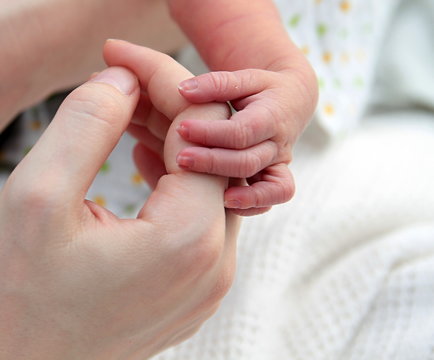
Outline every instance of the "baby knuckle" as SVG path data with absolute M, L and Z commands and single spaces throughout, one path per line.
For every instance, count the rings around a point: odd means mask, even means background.
M 218 172 L 219 168 L 219 160 L 216 154 L 212 150 L 208 150 L 208 155 L 207 160 L 208 161 L 203 164 L 205 168 L 205 172 L 212 174 L 214 174 Z
M 310 100 L 309 105 L 311 112 L 313 112 L 318 102 L 319 93 L 318 82 L 315 72 L 311 66 L 307 62 L 303 70 L 295 71 L 294 73 L 300 84 L 299 86 L 303 92 L 306 96 L 304 97 Z
M 235 123 L 234 121 L 235 127 L 235 131 L 232 132 L 234 139 L 233 143 L 235 148 L 240 149 L 244 149 L 250 146 L 254 137 L 254 130 L 251 126 L 247 126 L 242 122 L 240 122 L 236 121 Z
M 287 179 L 287 180 L 280 182 L 282 196 L 283 198 L 283 202 L 286 202 L 290 200 L 294 196 L 295 192 L 295 187 L 294 182 Z
M 212 72 L 210 73 L 209 74 L 209 79 L 212 87 L 219 93 L 223 93 L 227 91 L 229 87 L 228 73 L 224 72 Z
M 247 154 L 246 155 L 244 159 L 242 169 L 244 169 L 244 173 L 243 176 L 246 177 L 251 177 L 261 170 L 262 164 L 262 159 L 259 153 L 255 151 L 254 151 Z
M 235 80 L 239 83 L 239 87 L 242 89 L 248 89 L 252 87 L 257 81 L 257 71 L 254 70 L 256 69 L 248 69 L 246 70 L 242 70 L 235 72 L 232 73 L 235 78 Z
M 281 159 L 277 159 L 280 160 L 281 160 L 281 162 L 287 165 L 291 163 L 292 161 L 292 152 L 288 150 L 284 151 L 282 153 Z
M 291 146 L 287 144 L 282 144 L 276 141 L 275 144 L 275 155 L 273 159 L 273 163 L 280 163 L 286 165 L 286 166 L 291 163 L 292 159 L 292 155 Z

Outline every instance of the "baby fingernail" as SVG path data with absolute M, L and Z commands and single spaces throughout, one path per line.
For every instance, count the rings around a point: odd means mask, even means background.
M 183 138 L 188 139 L 189 137 L 189 129 L 186 127 L 182 125 L 178 125 L 176 129 L 177 131 Z
M 178 165 L 186 168 L 190 168 L 193 167 L 194 163 L 194 159 L 190 156 L 184 155 L 178 155 L 176 159 L 176 161 Z
M 194 91 L 198 88 L 198 81 L 194 78 L 186 80 L 185 80 L 181 82 L 178 86 L 178 88 L 179 90 L 187 92 Z
M 238 200 L 232 199 L 234 200 L 226 200 L 224 203 L 225 207 L 228 208 L 241 208 L 241 202 Z

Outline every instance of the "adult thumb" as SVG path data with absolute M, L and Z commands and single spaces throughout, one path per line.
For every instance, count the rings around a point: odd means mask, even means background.
M 30 188 L 35 186 L 29 175 L 42 186 L 46 196 L 60 197 L 64 202 L 73 203 L 77 201 L 82 202 L 91 184 L 100 168 L 115 146 L 128 124 L 136 107 L 140 91 L 135 75 L 125 68 L 119 67 L 112 67 L 103 71 L 86 83 L 74 90 L 65 100 L 60 107 L 52 122 L 38 142 L 17 168 L 14 174 L 15 179 L 21 189 Z

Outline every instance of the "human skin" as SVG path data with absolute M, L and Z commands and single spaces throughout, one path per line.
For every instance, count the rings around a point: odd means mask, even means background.
M 221 104 L 191 105 L 182 98 L 176 88 L 177 83 L 191 75 L 168 56 L 123 42 L 111 41 L 105 47 L 105 56 L 133 52 L 142 66 L 138 77 L 143 88 L 147 89 L 156 108 L 174 122 L 166 138 L 165 160 L 167 175 L 162 175 L 148 167 L 148 177 L 156 182 L 156 187 L 136 219 L 121 220 L 105 209 L 85 199 L 86 192 L 98 171 L 129 123 L 139 96 L 139 87 L 135 75 L 124 68 L 111 67 L 71 93 L 62 105 L 44 135 L 11 175 L 0 196 L 0 359 L 144 359 L 191 336 L 209 316 L 214 313 L 232 281 L 235 265 L 236 236 L 238 228 L 238 218 L 224 210 L 223 195 L 227 182 L 227 178 L 185 171 L 176 164 L 175 154 L 190 144 L 179 137 L 175 128 L 184 118 L 194 116 L 207 120 L 228 116 L 228 108 Z M 139 145 L 136 151 L 141 160 L 153 160 Z
M 67 0 L 0 0 L 0 79 L 0 133 L 16 114 L 28 107 L 41 101 L 53 92 L 70 88 L 86 80 L 92 72 L 98 71 L 105 67 L 101 52 L 101 48 L 107 38 L 122 38 L 168 53 L 174 52 L 184 44 L 185 39 L 175 23 L 171 20 L 164 0 L 89 0 L 85 1 Z
M 213 73 L 197 78 L 198 86 L 195 91 L 184 83 L 180 91 L 191 102 L 199 103 L 211 100 L 224 101 L 233 100 L 232 104 L 239 112 L 231 117 L 231 121 L 217 121 L 206 124 L 197 118 L 187 119 L 178 127 L 178 133 L 186 139 L 205 146 L 184 149 L 178 156 L 178 164 L 187 169 L 239 178 L 247 178 L 248 187 L 231 186 L 225 194 L 225 205 L 238 214 L 251 215 L 267 211 L 272 205 L 289 200 L 294 192 L 294 182 L 286 164 L 291 160 L 291 148 L 312 114 L 316 98 L 316 81 L 310 66 L 288 37 L 280 22 L 275 8 L 269 0 L 246 1 L 172 0 L 168 2 L 173 16 L 199 50 L 211 69 L 231 71 Z M 102 40 L 107 37 L 129 38 L 167 52 L 179 48 L 182 40 L 175 26 L 169 20 L 165 2 L 161 0 L 129 0 L 122 2 L 111 0 L 90 0 L 78 6 L 76 1 L 66 0 L 51 3 L 46 0 L 18 0 L 13 2 L 4 1 L 0 23 L 0 44 L 3 54 L 0 70 L 0 131 L 17 112 L 42 99 L 50 93 L 78 82 L 100 67 L 99 51 Z M 146 145 L 164 141 L 165 131 L 171 125 L 160 117 L 149 129 L 156 138 L 146 137 Z M 140 140 L 147 134 L 142 130 Z
M 186 119 L 177 130 L 186 139 L 204 146 L 184 149 L 178 156 L 178 164 L 191 170 L 247 179 L 251 186 L 230 187 L 225 195 L 225 205 L 240 214 L 250 215 L 266 211 L 272 205 L 290 200 L 294 192 L 294 181 L 286 165 L 291 161 L 292 148 L 313 114 L 316 105 L 318 93 L 315 74 L 301 52 L 290 40 L 272 0 L 167 0 L 172 16 L 195 46 L 206 63 L 214 72 L 199 76 L 180 85 L 180 92 L 190 102 L 229 101 L 238 112 L 232 116 L 230 121 L 203 122 L 196 118 Z

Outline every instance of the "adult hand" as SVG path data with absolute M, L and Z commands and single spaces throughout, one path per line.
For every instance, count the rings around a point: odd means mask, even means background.
M 12 1 L 0 0 L 0 79 L 0 132 L 15 115 L 29 106 L 37 103 L 55 91 L 71 87 L 86 80 L 90 73 L 101 69 L 104 65 L 100 50 L 106 38 L 123 38 L 166 52 L 176 51 L 184 42 L 184 37 L 170 18 L 165 0 L 127 0 L 123 1 L 111 0 L 90 0 L 78 2 L 74 0 L 16 0 Z
M 12 174 L 0 195 L 0 359 L 140 359 L 148 357 L 192 335 L 205 320 L 214 313 L 222 297 L 229 288 L 234 271 L 237 218 L 224 214 L 223 195 L 227 179 L 184 171 L 176 166 L 175 155 L 185 145 L 173 129 L 168 133 L 166 163 L 169 174 L 159 178 L 156 188 L 136 219 L 122 220 L 103 208 L 85 199 L 85 194 L 96 174 L 129 122 L 139 95 L 139 88 L 135 76 L 124 68 L 112 67 L 71 93 L 40 140 Z M 176 91 L 177 82 L 192 75 L 164 55 L 148 50 L 140 54 L 142 69 L 139 75 L 142 86 L 151 92 L 161 86 L 154 99 L 162 112 L 175 118 L 174 127 L 186 114 L 211 119 L 227 116 L 227 108 L 221 105 L 189 106 Z

